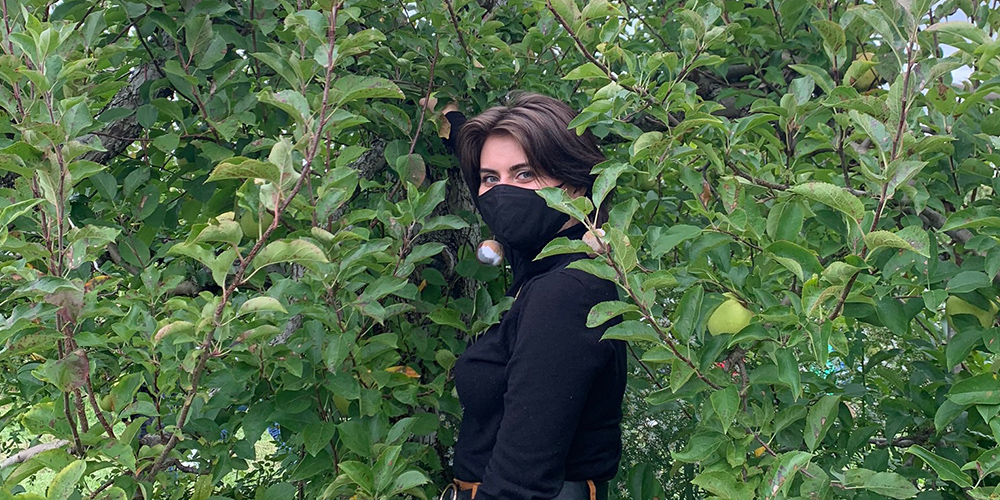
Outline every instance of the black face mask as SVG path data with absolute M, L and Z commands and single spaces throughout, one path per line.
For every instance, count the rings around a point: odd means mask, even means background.
M 533 190 L 502 184 L 491 188 L 478 199 L 479 208 L 484 221 L 501 243 L 520 253 L 535 255 L 557 234 L 565 223 L 569 220 L 569 216 L 548 207 L 544 199 Z

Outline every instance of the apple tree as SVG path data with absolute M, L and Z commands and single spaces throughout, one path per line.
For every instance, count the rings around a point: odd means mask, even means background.
M 592 256 L 572 265 L 618 284 L 621 299 L 596 306 L 587 320 L 594 325 L 624 315 L 606 336 L 629 341 L 631 374 L 625 405 L 623 462 L 611 496 L 618 498 L 991 498 L 1000 492 L 1000 382 L 996 375 L 1000 207 L 995 197 L 1000 129 L 1000 3 L 963 0 L 707 0 L 421 0 L 394 3 L 375 0 L 0 0 L 0 289 L 0 499 L 257 498 L 432 498 L 450 478 L 449 458 L 461 412 L 450 373 L 456 357 L 506 309 L 504 269 L 476 263 L 473 248 L 485 235 L 442 138 L 452 131 L 439 112 L 451 101 L 471 115 L 497 103 L 513 88 L 547 93 L 583 110 L 570 126 L 597 134 L 607 155 L 591 198 L 566 199 L 561 191 L 540 191 L 550 204 L 591 227 L 594 242 L 554 241 L 544 253 L 585 252 Z M 610 222 L 599 229 L 587 217 L 607 198 L 612 202 Z

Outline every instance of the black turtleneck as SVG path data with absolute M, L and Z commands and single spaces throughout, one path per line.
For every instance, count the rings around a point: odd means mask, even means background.
M 556 497 L 564 481 L 609 480 L 617 473 L 621 452 L 621 405 L 626 379 L 626 354 L 624 342 L 599 339 L 614 320 L 594 329 L 586 327 L 586 316 L 594 304 L 619 298 L 614 284 L 578 270 L 565 268 L 568 263 L 586 257 L 581 254 L 552 256 L 538 261 L 511 254 L 516 301 L 499 323 L 477 338 L 459 358 L 454 368 L 457 388 L 464 412 L 454 458 L 455 478 L 480 482 L 476 500 L 541 500 Z M 556 235 L 579 239 L 585 230 L 579 224 Z

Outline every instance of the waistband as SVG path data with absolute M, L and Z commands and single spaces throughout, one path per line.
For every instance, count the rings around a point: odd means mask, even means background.
M 565 481 L 560 492 L 553 500 L 606 500 L 608 496 L 608 485 L 607 481 L 596 482 L 592 480 L 584 481 Z M 480 482 L 472 482 L 454 479 L 452 484 L 448 485 L 442 493 L 439 500 L 474 500 L 476 496 Z

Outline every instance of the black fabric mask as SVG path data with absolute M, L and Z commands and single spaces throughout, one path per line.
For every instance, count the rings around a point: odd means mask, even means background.
M 548 207 L 544 199 L 533 190 L 502 184 L 493 187 L 478 198 L 478 204 L 483 220 L 501 243 L 530 260 L 555 236 L 569 219 L 567 215 Z

